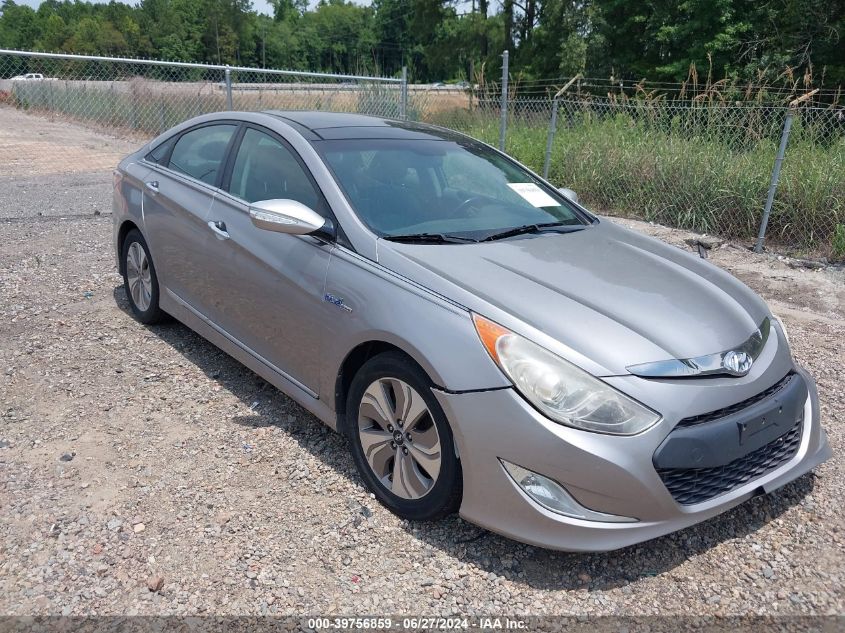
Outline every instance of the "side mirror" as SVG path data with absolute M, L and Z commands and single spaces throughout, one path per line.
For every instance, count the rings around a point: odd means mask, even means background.
M 571 201 L 575 203 L 580 202 L 577 194 L 574 190 L 564 187 L 558 188 L 558 192 Z
M 298 201 L 287 199 L 272 199 L 254 202 L 249 208 L 249 213 L 252 223 L 258 228 L 275 232 L 298 235 L 311 234 L 323 229 L 327 222 L 321 215 Z

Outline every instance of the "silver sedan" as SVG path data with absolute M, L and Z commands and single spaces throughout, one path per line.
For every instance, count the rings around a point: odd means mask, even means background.
M 562 550 L 610 550 L 695 524 L 797 478 L 830 456 L 813 379 L 793 360 L 784 327 L 763 301 L 739 281 L 703 260 L 591 214 L 570 190 L 558 190 L 507 156 L 478 141 L 442 128 L 357 115 L 308 112 L 225 113 L 197 117 L 169 130 L 120 163 L 114 178 L 114 245 L 133 313 L 146 325 L 171 315 L 214 343 L 347 437 L 362 481 L 390 511 L 411 520 L 431 520 L 458 511 L 467 520 L 524 542 Z

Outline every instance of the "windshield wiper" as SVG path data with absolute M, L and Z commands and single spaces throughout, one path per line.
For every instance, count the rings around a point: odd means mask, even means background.
M 396 242 L 407 243 L 460 243 L 475 242 L 479 241 L 472 238 L 449 235 L 438 233 L 415 233 L 417 234 L 395 235 L 390 235 L 384 236 L 384 239 Z
M 520 235 L 532 233 L 540 233 L 553 228 L 554 232 L 565 233 L 575 232 L 585 229 L 586 225 L 574 225 L 563 222 L 549 222 L 547 223 L 539 223 L 521 226 L 490 235 L 480 241 L 492 241 Z

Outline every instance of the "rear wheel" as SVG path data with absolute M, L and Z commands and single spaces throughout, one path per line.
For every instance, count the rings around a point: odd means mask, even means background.
M 161 321 L 166 315 L 159 307 L 159 287 L 155 268 L 145 240 L 140 232 L 136 229 L 132 229 L 125 237 L 122 247 L 122 268 L 124 283 L 124 288 L 134 315 L 141 322 L 147 324 L 153 324 Z
M 361 477 L 381 502 L 400 517 L 415 520 L 433 520 L 454 512 L 460 502 L 462 487 L 460 464 L 455 454 L 454 440 L 445 415 L 431 391 L 432 384 L 429 378 L 413 361 L 399 353 L 389 352 L 374 357 L 363 366 L 353 380 L 348 396 L 345 431 L 350 441 L 353 457 Z

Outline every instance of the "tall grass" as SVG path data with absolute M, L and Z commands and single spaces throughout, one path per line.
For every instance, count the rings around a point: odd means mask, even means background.
M 562 101 L 551 161 L 550 181 L 576 189 L 584 201 L 598 212 L 644 219 L 672 226 L 751 241 L 757 234 L 787 108 L 759 103 L 727 103 L 723 100 L 669 101 L 662 99 L 591 99 Z M 803 108 L 797 111 L 768 227 L 768 243 L 845 260 L 845 123 L 841 108 Z M 115 82 L 59 81 L 15 83 L 7 100 L 22 109 L 60 115 L 110 129 L 149 135 L 157 134 L 194 115 L 226 109 L 223 87 L 211 82 L 163 82 L 135 79 Z M 340 85 L 331 90 L 255 86 L 234 92 L 235 109 L 323 109 L 398 116 L 398 90 L 393 87 L 363 85 L 352 91 Z M 550 109 L 549 99 L 512 100 L 505 150 L 538 172 L 543 166 Z M 410 116 L 456 129 L 495 145 L 499 136 L 498 99 L 476 99 L 472 109 L 464 107 L 442 110 L 425 105 L 434 97 L 413 95 L 409 107 Z
M 658 116 L 644 115 L 640 108 L 623 107 L 599 117 L 562 108 L 553 144 L 549 179 L 559 186 L 574 188 L 587 205 L 599 212 L 647 220 L 671 226 L 746 240 L 757 237 L 786 110 L 722 109 L 706 108 L 660 112 Z M 834 248 L 834 236 L 845 232 L 845 129 L 823 116 L 797 114 L 782 169 L 767 232 L 767 242 L 805 253 L 810 252 L 836 258 L 845 256 L 841 249 Z M 539 124 L 535 116 L 527 121 L 514 117 L 507 128 L 506 152 L 540 173 L 544 161 L 548 124 Z M 436 121 L 496 145 L 498 141 L 498 127 L 490 115 L 453 113 Z

